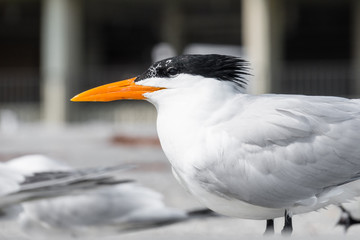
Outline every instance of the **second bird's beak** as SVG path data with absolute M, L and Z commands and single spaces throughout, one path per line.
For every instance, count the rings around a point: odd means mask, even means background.
M 105 102 L 123 99 L 145 99 L 144 94 L 147 93 L 152 92 L 163 89 L 162 88 L 147 86 L 135 85 L 135 78 L 129 79 L 104 85 L 90 89 L 79 94 L 72 98 L 71 101 L 77 102 L 94 101 L 101 102 Z

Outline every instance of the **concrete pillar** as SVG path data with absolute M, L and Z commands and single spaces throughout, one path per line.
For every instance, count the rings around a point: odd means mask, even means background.
M 66 122 L 73 83 L 74 79 L 80 71 L 81 46 L 82 14 L 82 9 L 81 0 L 43 0 L 42 17 L 41 42 L 41 63 L 42 85 L 42 106 L 43 120 L 50 125 L 62 125 Z
M 183 28 L 184 30 L 183 21 L 183 17 L 181 1 L 179 0 L 172 0 L 170 1 L 166 1 L 162 3 L 166 5 L 165 6 L 163 12 L 163 17 L 162 38 L 163 42 L 169 43 L 175 50 L 177 54 L 181 54 L 184 46 L 183 37 Z
M 353 15 L 352 13 L 353 19 L 352 40 L 353 58 L 352 62 L 353 76 L 353 84 L 351 85 L 355 86 L 351 89 L 355 89 L 350 93 L 355 96 L 353 97 L 359 98 L 360 94 L 360 1 L 356 0 L 354 0 L 353 2 L 352 0 L 353 8 L 352 6 Z
M 278 82 L 275 81 L 279 79 L 278 75 L 281 71 L 281 48 L 283 26 L 282 9 L 283 5 L 281 0 L 242 0 L 242 26 L 243 30 L 242 35 L 245 49 L 245 53 L 250 61 L 254 76 L 250 85 L 250 92 L 256 94 L 268 93 L 278 89 Z

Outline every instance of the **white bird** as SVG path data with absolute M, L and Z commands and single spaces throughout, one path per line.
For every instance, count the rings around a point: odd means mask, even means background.
M 18 213 L 18 204 L 27 201 L 32 201 L 36 199 L 49 198 L 55 197 L 61 195 L 73 194 L 79 192 L 86 191 L 89 189 L 101 187 L 108 184 L 119 183 L 111 174 L 115 171 L 128 169 L 131 166 L 127 165 L 110 167 L 92 168 L 78 170 L 72 169 L 56 162 L 56 166 L 51 172 L 45 163 L 54 165 L 55 162 L 41 155 L 27 155 L 5 163 L 0 163 L 0 206 L 2 217 L 15 217 Z
M 49 237 L 63 239 L 66 237 L 101 236 L 132 230 L 136 230 L 165 225 L 187 220 L 204 217 L 215 216 L 211 211 L 196 211 L 188 212 L 184 210 L 168 207 L 163 203 L 163 196 L 155 191 L 132 182 L 124 181 L 115 182 L 99 188 L 90 189 L 70 195 L 60 196 L 32 201 L 26 202 L 21 204 L 22 210 L 18 216 L 18 220 L 23 231 L 32 237 L 49 239 Z M 54 171 L 74 171 L 71 167 L 65 164 L 41 155 L 28 155 L 23 157 L 11 160 L 5 164 L 10 167 L 15 171 L 21 172 L 26 176 L 31 175 L 35 172 Z
M 229 56 L 217 55 L 183 55 L 154 63 L 147 71 L 135 78 L 109 84 L 86 91 L 74 97 L 71 101 L 109 101 L 121 99 L 144 99 L 152 103 L 158 111 L 157 130 L 162 147 L 172 166 L 173 172 L 179 182 L 210 209 L 225 215 L 250 219 L 268 220 L 267 231 L 272 231 L 272 219 L 286 215 L 283 233 L 292 233 L 291 215 L 313 211 L 331 204 L 337 204 L 360 194 L 359 184 L 360 172 L 360 100 L 336 97 L 268 94 L 260 95 L 253 95 L 246 93 L 247 82 L 245 78 L 248 73 L 248 63 L 241 59 Z

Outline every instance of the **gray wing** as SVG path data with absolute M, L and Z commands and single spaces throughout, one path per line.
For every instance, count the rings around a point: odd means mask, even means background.
M 220 146 L 214 146 L 208 151 L 217 151 L 217 155 L 224 160 L 208 161 L 207 166 L 199 167 L 199 177 L 210 191 L 216 192 L 223 197 L 236 198 L 260 206 L 276 208 L 292 207 L 296 205 L 307 204 L 314 204 L 320 195 L 332 188 L 359 179 L 360 175 L 360 101 L 341 98 L 327 97 L 289 96 L 270 95 L 259 97 L 251 97 L 243 110 L 235 115 L 227 122 L 216 125 L 211 131 L 218 133 L 221 140 Z

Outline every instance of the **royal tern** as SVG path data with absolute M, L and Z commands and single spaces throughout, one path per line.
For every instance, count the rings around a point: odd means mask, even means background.
M 183 55 L 156 62 L 142 74 L 134 78 L 101 86 L 84 92 L 74 97 L 71 101 L 109 101 L 123 99 L 145 99 L 157 108 L 157 131 L 163 149 L 172 166 L 173 172 L 178 181 L 210 209 L 225 215 L 243 218 L 268 220 L 268 232 L 272 231 L 272 219 L 286 215 L 283 233 L 292 233 L 292 215 L 313 211 L 331 204 L 337 204 L 360 194 L 360 185 L 357 181 L 360 177 L 360 133 L 360 100 L 336 97 L 268 94 L 256 95 L 248 94 L 246 90 L 249 67 L 247 62 L 239 58 L 221 55 Z
M 136 183 L 132 182 L 123 181 L 116 184 L 110 184 L 100 188 L 96 188 L 74 194 L 25 202 L 21 204 L 22 210 L 18 216 L 18 221 L 23 231 L 37 239 L 42 238 L 48 239 L 49 237 L 54 238 L 64 239 L 65 237 L 102 236 L 119 233 L 124 231 L 137 230 L 166 225 L 198 218 L 215 216 L 210 210 L 198 211 L 187 211 L 166 206 L 163 201 L 163 197 L 160 193 Z M 58 171 L 74 171 L 74 169 L 68 165 L 58 161 L 42 155 L 27 155 L 4 163 L 14 170 L 20 172 L 26 176 L 30 176 L 35 173 L 41 172 Z

